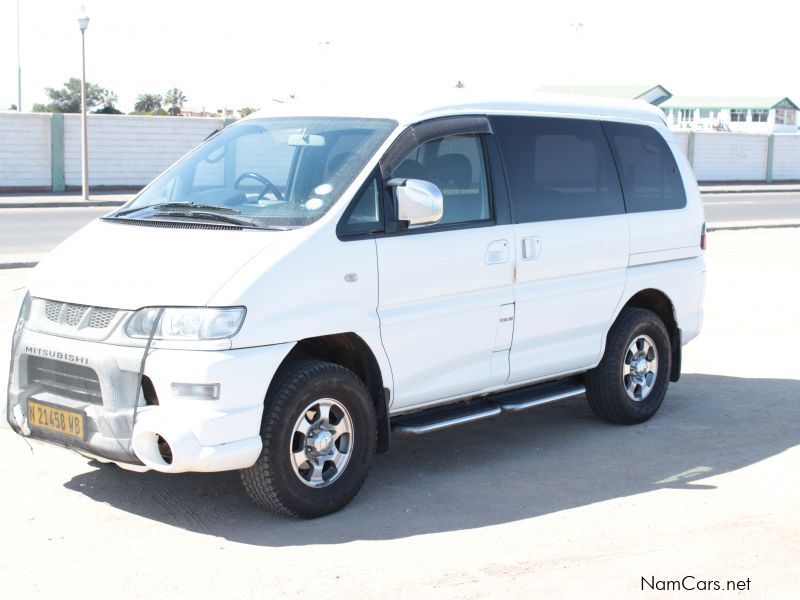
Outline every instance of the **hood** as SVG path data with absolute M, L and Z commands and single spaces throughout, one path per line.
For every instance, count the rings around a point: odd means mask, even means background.
M 277 231 L 258 230 L 184 229 L 177 227 L 158 227 L 134 225 L 97 220 L 84 227 L 56 248 L 35 268 L 28 287 L 32 296 L 79 304 L 132 310 L 153 305 L 202 306 L 244 265 L 285 233 Z

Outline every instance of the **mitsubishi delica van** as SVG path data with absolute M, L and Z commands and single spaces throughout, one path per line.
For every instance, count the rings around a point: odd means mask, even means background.
M 495 418 L 497 430 L 512 413 L 584 394 L 593 413 L 613 423 L 636 424 L 653 417 L 681 370 L 681 347 L 699 334 L 703 317 L 705 231 L 703 209 L 691 168 L 657 109 L 644 104 L 539 97 L 528 103 L 478 103 L 429 108 L 421 111 L 284 106 L 243 119 L 214 135 L 161 175 L 126 205 L 91 223 L 63 243 L 36 268 L 22 297 L 12 340 L 6 419 L 15 432 L 127 469 L 170 472 L 239 470 L 245 491 L 261 507 L 300 517 L 317 517 L 345 507 L 363 485 L 375 453 L 388 450 L 391 434 L 426 434 L 479 419 Z

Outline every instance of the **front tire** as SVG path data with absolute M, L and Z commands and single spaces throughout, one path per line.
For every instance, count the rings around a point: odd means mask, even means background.
M 604 355 L 599 365 L 586 375 L 587 399 L 592 410 L 599 416 L 610 422 L 618 424 L 636 424 L 650 419 L 660 407 L 667 391 L 671 369 L 671 347 L 669 335 L 661 319 L 652 311 L 639 308 L 625 308 L 621 313 L 609 332 Z
M 294 517 L 313 518 L 336 512 L 350 502 L 358 492 L 367 476 L 375 452 L 377 427 L 374 407 L 364 383 L 353 373 L 340 365 L 321 361 L 299 361 L 284 368 L 278 373 L 267 395 L 261 427 L 262 452 L 254 465 L 240 472 L 244 488 L 251 499 L 263 508 Z

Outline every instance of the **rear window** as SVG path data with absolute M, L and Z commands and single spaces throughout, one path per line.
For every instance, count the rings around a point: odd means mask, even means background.
M 686 197 L 682 179 L 672 152 L 663 137 L 654 128 L 647 126 L 607 122 L 603 125 L 614 152 L 622 183 L 628 212 L 640 212 L 679 209 L 686 206 Z
M 599 122 L 589 120 L 531 117 L 502 116 L 491 119 L 506 165 L 515 220 L 520 223 L 621 214 L 625 212 L 619 180 L 608 143 Z

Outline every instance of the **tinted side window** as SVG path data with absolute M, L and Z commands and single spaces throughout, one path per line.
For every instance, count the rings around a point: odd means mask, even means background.
M 614 151 L 623 185 L 628 212 L 640 212 L 683 208 L 686 204 L 686 197 L 682 179 L 671 150 L 662 136 L 654 129 L 648 126 L 617 123 L 605 123 L 604 127 Z
M 619 180 L 610 150 L 600 123 L 588 120 L 530 117 L 501 116 L 492 118 L 493 127 L 499 142 L 508 177 L 515 222 L 519 223 L 620 214 L 625 212 Z
M 479 135 L 470 134 L 449 136 L 424 143 L 411 152 L 398 166 L 391 175 L 396 178 L 409 178 L 425 180 L 436 184 L 442 192 L 444 203 L 443 217 L 438 224 L 465 223 L 490 219 L 489 189 L 482 144 Z

